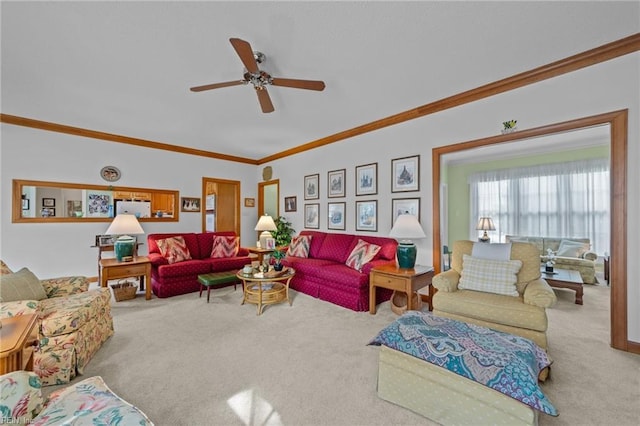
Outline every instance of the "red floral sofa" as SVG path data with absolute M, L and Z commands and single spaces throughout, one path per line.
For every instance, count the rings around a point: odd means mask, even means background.
M 295 269 L 296 273 L 290 283 L 291 288 L 319 299 L 356 311 L 367 311 L 369 307 L 369 272 L 373 267 L 385 264 L 395 264 L 397 241 L 390 238 L 315 231 L 302 231 L 299 235 L 311 235 L 308 257 L 294 257 L 287 255 L 282 263 Z M 363 240 L 381 247 L 379 251 L 372 260 L 364 265 L 360 272 L 346 265 L 347 259 L 359 240 Z M 392 290 L 377 288 L 377 301 L 382 302 L 391 299 Z
M 165 233 L 149 234 L 147 237 L 149 256 L 152 265 L 151 282 L 153 292 L 157 297 L 162 298 L 199 291 L 200 287 L 197 277 L 201 274 L 224 271 L 237 271 L 252 260 L 247 249 L 240 247 L 235 257 L 210 258 L 213 245 L 214 236 L 236 236 L 235 232 L 214 232 L 212 233 Z M 192 259 L 169 264 L 168 260 L 163 255 L 156 241 L 177 236 L 182 236 Z

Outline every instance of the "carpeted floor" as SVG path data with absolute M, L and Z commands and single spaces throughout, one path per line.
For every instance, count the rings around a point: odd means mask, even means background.
M 262 316 L 257 316 L 254 305 L 240 305 L 241 291 L 230 288 L 216 291 L 209 304 L 196 293 L 165 299 L 145 301 L 141 293 L 132 301 L 112 302 L 116 333 L 105 344 L 87 367 L 84 376 L 101 375 L 115 392 L 144 411 L 158 425 L 426 425 L 434 423 L 418 415 L 380 399 L 376 396 L 377 347 L 366 345 L 378 331 L 396 318 L 387 302 L 379 305 L 377 315 L 352 311 L 293 292 L 293 307 L 283 304 L 266 307 Z M 561 413 L 558 418 L 540 415 L 540 425 L 636 425 L 640 415 L 640 356 L 609 349 L 609 289 L 605 286 L 585 286 L 584 306 L 575 305 L 573 291 L 557 290 L 559 303 L 549 311 L 550 354 L 554 360 L 551 378 L 542 388 Z

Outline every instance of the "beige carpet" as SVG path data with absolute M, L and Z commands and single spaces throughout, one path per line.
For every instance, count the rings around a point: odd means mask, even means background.
M 84 376 L 101 375 L 114 391 L 140 408 L 158 425 L 427 425 L 432 423 L 425 418 L 380 399 L 376 396 L 377 347 L 366 345 L 378 331 L 396 318 L 387 302 L 379 305 L 377 315 L 355 312 L 293 292 L 293 306 L 282 304 L 267 307 L 262 316 L 257 316 L 254 305 L 240 306 L 241 292 L 223 289 L 208 304 L 195 293 L 171 298 L 146 301 L 140 293 L 135 300 L 113 303 L 115 333 L 88 365 Z M 551 379 L 542 386 L 561 414 L 558 418 L 540 415 L 540 425 L 635 425 L 640 417 L 640 356 L 609 349 L 608 288 L 604 286 L 586 286 L 583 306 L 573 304 L 573 291 L 558 290 L 559 302 L 550 312 L 550 353 L 554 360 Z

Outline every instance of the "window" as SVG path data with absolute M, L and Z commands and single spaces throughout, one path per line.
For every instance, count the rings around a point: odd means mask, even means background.
M 493 219 L 500 242 L 505 242 L 505 235 L 589 238 L 592 245 L 591 249 L 602 255 L 609 250 L 610 210 L 609 206 L 610 198 L 609 159 L 602 158 L 563 163 L 548 164 L 528 167 L 481 172 L 469 175 L 471 215 L 470 235 L 477 236 L 478 232 L 475 228 L 478 217 L 487 215 Z

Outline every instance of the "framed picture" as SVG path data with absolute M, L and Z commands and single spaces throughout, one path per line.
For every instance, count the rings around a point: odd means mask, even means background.
M 304 177 L 304 199 L 306 200 L 319 199 L 319 174 L 315 174 L 313 175 L 309 175 Z
M 415 155 L 417 156 L 405 157 L 391 160 L 392 168 L 392 192 L 398 192 L 419 191 L 419 171 L 420 155 Z
M 244 198 L 244 206 L 247 207 L 255 207 L 255 198 Z
M 22 199 L 22 210 L 29 210 L 30 206 L 30 200 L 28 199 Z
M 372 200 L 368 201 L 356 201 L 356 231 L 377 231 L 377 200 Z
M 112 235 L 96 235 L 95 240 L 95 245 L 98 246 L 109 246 L 114 244 L 114 236 Z
M 398 216 L 402 214 L 410 214 L 416 216 L 420 221 L 420 198 L 405 198 L 401 199 L 392 199 L 392 227 L 395 222 Z
M 288 196 L 290 197 L 285 197 L 285 212 L 296 212 L 297 210 L 297 197 L 295 196 Z
M 373 195 L 377 194 L 377 163 L 370 163 L 372 164 L 361 165 L 356 167 L 356 196 L 367 195 Z
M 318 229 L 319 227 L 319 204 L 305 204 L 305 209 L 304 226 L 305 228 Z
M 43 198 L 42 201 L 42 206 L 45 207 L 55 207 L 55 198 Z
M 271 249 L 275 249 L 276 245 L 275 244 L 275 238 L 267 238 L 265 239 L 266 245 L 266 249 L 273 250 Z
M 109 213 L 111 209 L 111 214 L 113 214 L 113 206 L 111 203 L 111 192 L 103 191 L 92 191 L 87 193 L 87 216 L 92 217 L 109 217 Z
M 43 207 L 41 211 L 41 216 L 44 217 L 55 217 L 56 215 L 56 210 L 55 208 L 47 207 Z
M 346 169 L 339 169 L 341 170 L 328 171 L 328 197 L 330 198 L 345 197 L 345 185 Z
M 192 197 L 181 197 L 181 212 L 201 212 L 201 202 L 200 198 Z
M 346 226 L 345 227 L 346 220 L 345 222 L 346 203 L 342 202 L 338 202 L 334 203 L 328 203 L 328 229 L 345 230 Z

